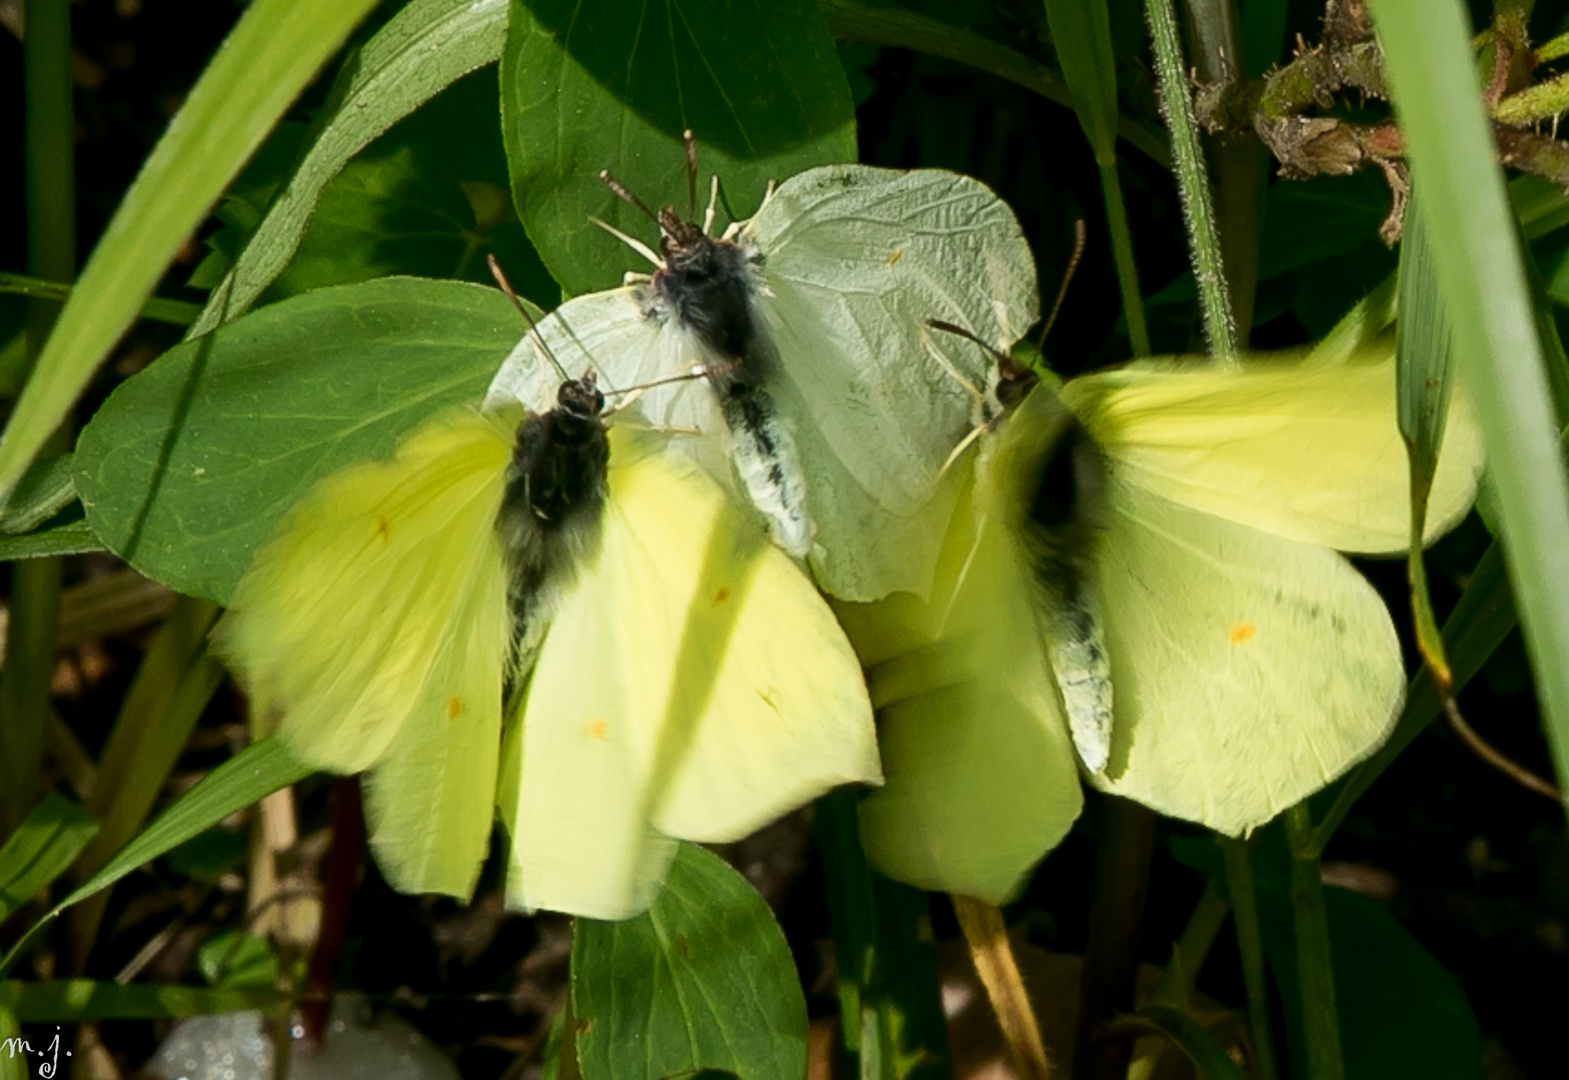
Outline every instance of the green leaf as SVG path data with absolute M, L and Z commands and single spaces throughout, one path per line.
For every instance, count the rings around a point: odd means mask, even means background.
M 1569 494 L 1545 368 L 1517 238 L 1478 83 L 1466 12 L 1458 0 L 1372 0 L 1370 6 L 1385 54 L 1386 69 L 1422 213 L 1427 220 L 1440 293 L 1454 328 L 1454 344 L 1482 432 L 1508 556 L 1524 638 L 1533 662 L 1537 694 L 1559 778 L 1569 778 L 1569 669 L 1560 660 L 1569 653 Z
M 375 2 L 360 0 L 323 4 L 307 0 L 254 0 L 245 11 L 157 144 L 109 224 L 58 319 L 0 442 L 0 504 L 7 502 L 20 476 L 53 430 L 59 425 L 99 364 L 134 319 L 173 258 L 271 128 Z
M 652 1080 L 709 1069 L 731 1072 L 745 1080 L 797 1080 L 805 1074 L 807 1021 L 804 999 L 786 940 L 765 901 L 724 861 L 694 845 L 682 844 L 659 897 L 644 916 L 616 923 L 577 919 L 572 950 L 572 1003 L 578 1059 L 584 1080 Z
M 0 513 L 0 533 L 11 535 L 26 533 L 44 522 L 71 502 L 76 495 L 70 454 L 42 459 L 34 463 L 21 478 L 10 502 Z
M 0 292 L 17 294 L 23 296 L 65 300 L 70 296 L 73 287 L 69 284 L 50 281 L 24 275 L 0 272 Z M 146 300 L 138 316 L 143 319 L 183 326 L 188 326 L 195 321 L 201 309 L 199 305 L 183 301 L 154 297 Z
M 207 775 L 164 812 L 91 877 L 33 926 L 0 961 L 0 978 L 11 969 L 36 935 L 67 908 L 113 884 L 140 866 L 156 858 L 237 811 L 249 806 L 263 797 L 310 775 L 311 770 L 294 761 L 278 741 L 268 738 L 255 743 Z
M 521 335 L 521 320 L 500 292 L 466 283 L 387 279 L 313 292 L 259 310 L 200 339 L 180 345 L 118 388 L 82 433 L 76 456 L 77 482 L 91 525 L 108 546 L 145 574 L 190 594 L 223 602 L 279 516 L 319 478 L 353 459 L 389 455 L 401 435 L 440 408 L 461 403 L 478 404 L 495 369 Z
M 32 811 L 0 849 L 0 924 L 64 871 L 98 830 L 99 822 L 82 807 L 55 792 L 50 792 Z
M 1196 1020 L 1178 1008 L 1162 1005 L 1151 1005 L 1140 1009 L 1135 1013 L 1114 1018 L 1107 1026 L 1108 1033 L 1121 1036 L 1156 1034 L 1168 1039 L 1186 1055 L 1206 1080 L 1243 1080 L 1244 1075 L 1211 1033 Z
M 284 189 L 278 193 L 225 283 L 214 293 L 192 333 L 199 334 L 245 310 L 286 266 L 295 251 L 325 186 L 357 152 L 457 78 L 499 58 L 507 17 L 506 0 L 416 0 L 405 7 L 359 50 L 336 84 L 314 140 Z
M 1376 901 L 1335 887 L 1324 890 L 1343 1058 L 1348 1080 L 1480 1080 L 1482 1041 L 1477 1020 L 1461 984 Z M 1289 886 L 1273 875 L 1259 883 L 1264 912 L 1266 950 L 1287 1004 L 1288 1027 L 1299 1012 L 1295 1002 L 1295 950 L 1290 945 Z
M 0 561 L 10 561 L 103 551 L 106 547 L 86 522 L 77 521 L 20 536 L 0 537 Z
M 279 968 L 278 956 L 265 938 L 235 930 L 225 930 L 208 939 L 198 948 L 196 958 L 198 970 L 209 984 L 224 989 L 238 989 L 252 987 L 272 987 L 276 984 Z
M 1397 421 L 1408 452 L 1410 469 L 1412 537 L 1407 560 L 1418 648 L 1442 685 L 1452 680 L 1426 579 L 1422 539 L 1426 532 L 1427 507 L 1448 415 L 1453 349 L 1451 326 L 1439 294 L 1425 220 L 1413 210 L 1408 215 L 1405 235 L 1401 246 L 1398 307 L 1401 314 L 1397 334 Z M 1414 194 L 1412 208 L 1420 198 Z
M 271 987 L 232 989 L 209 989 L 162 984 L 123 984 L 79 979 L 24 983 L 12 979 L 0 983 L 0 1010 L 10 1007 L 22 1023 L 58 1023 L 118 1019 L 174 1019 L 188 1016 L 264 1008 L 292 999 L 292 993 Z
M 720 174 L 728 205 L 742 218 L 756 211 L 768 180 L 782 180 L 811 166 L 856 159 L 854 115 L 849 88 L 815 0 L 560 0 L 514 1 L 501 71 L 503 129 L 518 214 L 550 271 L 570 294 L 617 286 L 627 269 L 646 270 L 620 241 L 587 223 L 592 215 L 644 239 L 653 237 L 653 223 L 617 199 L 596 177 L 605 168 L 647 204 L 688 208 L 687 170 L 681 132 L 690 128 L 701 145 L 699 201 L 707 201 L 707 175 Z

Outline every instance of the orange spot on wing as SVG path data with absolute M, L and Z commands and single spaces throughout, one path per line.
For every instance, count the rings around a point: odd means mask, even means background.
M 582 726 L 582 733 L 585 737 L 601 741 L 608 739 L 609 735 L 609 723 L 602 719 L 591 719 L 584 722 Z
M 887 264 L 891 267 L 897 264 L 902 258 L 904 253 L 904 249 L 897 249 L 887 258 Z
M 1232 645 L 1240 645 L 1252 639 L 1257 633 L 1257 627 L 1250 622 L 1244 622 L 1235 623 L 1229 630 L 1229 639 Z
M 464 705 L 462 699 L 455 695 L 448 699 L 446 705 L 446 709 L 449 720 L 455 719 L 464 712 Z
M 721 586 L 715 593 L 713 597 L 712 604 L 716 607 L 726 602 L 731 597 L 731 589 L 727 586 Z

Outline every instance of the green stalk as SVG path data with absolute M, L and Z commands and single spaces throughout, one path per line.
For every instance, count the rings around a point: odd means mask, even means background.
M 1329 937 L 1320 864 L 1313 850 L 1313 829 L 1307 804 L 1303 801 L 1286 810 L 1283 816 L 1292 862 L 1292 896 L 1297 954 L 1297 974 L 1301 1002 L 1303 1035 L 1308 1059 L 1308 1080 L 1344 1080 L 1345 1072 L 1342 1054 Z
M 1254 1075 L 1258 1080 L 1275 1080 L 1278 1074 L 1272 1037 L 1263 943 L 1256 901 L 1249 843 L 1241 839 L 1218 837 L 1219 846 L 1224 856 L 1228 891 L 1231 897 L 1248 1005 L 1250 1032 L 1253 1040 L 1256 1059 Z
M 29 272 L 38 277 L 69 281 L 75 274 L 74 161 L 69 5 L 67 0 L 28 0 L 24 10 L 27 29 L 24 46 L 26 180 Z M 37 792 L 54 659 L 62 568 L 59 556 L 25 561 L 13 566 L 4 672 L 0 677 L 0 838 L 6 837 L 27 814 Z M 35 299 L 27 305 L 27 347 L 30 368 L 34 363 L 60 309 L 56 301 Z M 45 451 L 62 452 L 70 447 L 65 432 L 57 432 L 45 443 Z
M 1226 281 L 1219 235 L 1202 152 L 1200 147 L 1180 47 L 1178 25 L 1172 0 L 1146 0 L 1146 13 L 1150 25 L 1162 102 L 1171 136 L 1178 185 L 1190 237 L 1195 276 L 1210 354 L 1222 365 L 1236 362 L 1236 327 Z
M 1206 142 L 1214 172 L 1214 198 L 1221 253 L 1239 348 L 1246 349 L 1251 326 L 1257 286 L 1263 193 L 1268 174 L 1269 156 L 1260 142 L 1251 137 L 1211 137 Z M 1186 6 L 1192 30 L 1193 64 L 1199 83 L 1213 85 L 1239 78 L 1249 59 L 1245 54 L 1234 0 L 1188 0 Z M 1279 36 L 1268 55 L 1277 55 Z
M 1077 118 L 1091 147 L 1099 172 L 1124 311 L 1134 356 L 1149 355 L 1150 347 L 1128 221 L 1119 179 L 1116 154 L 1118 106 L 1114 55 L 1106 0 L 1044 0 L 1048 23 Z
M 1081 976 L 1080 1010 L 1072 1071 L 1073 1080 L 1110 1080 L 1123 1074 L 1127 1055 L 1112 1053 L 1095 1038 L 1101 1025 L 1134 1008 L 1139 950 L 1154 833 L 1155 814 L 1144 806 L 1116 796 L 1107 796 L 1102 804 L 1089 930 Z

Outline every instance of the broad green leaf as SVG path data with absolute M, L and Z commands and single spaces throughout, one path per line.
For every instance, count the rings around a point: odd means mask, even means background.
M 57 322 L 0 441 L 0 504 L 6 503 L 25 468 L 64 417 L 99 364 L 134 319 L 172 259 L 255 148 L 373 4 L 375 0 L 346 0 L 328 5 L 302 0 L 254 0 L 246 9 L 150 155 L 96 247 Z
M 624 922 L 576 921 L 572 953 L 572 1007 L 577 1055 L 583 1080 L 653 1080 L 709 1069 L 728 1071 L 746 1080 L 799 1080 L 806 1072 L 806 1006 L 788 945 L 766 902 L 724 861 L 695 845 L 682 844 L 659 896 L 646 914 Z
M 362 47 L 340 77 L 311 146 L 283 190 L 278 193 L 227 280 L 214 293 L 192 333 L 201 333 L 247 309 L 291 260 L 324 187 L 353 156 L 402 118 L 461 76 L 499 58 L 506 26 L 507 0 L 417 0 L 407 6 Z
M 252 804 L 272 792 L 303 779 L 312 771 L 293 760 L 278 741 L 268 738 L 255 743 L 208 774 L 165 811 L 91 877 L 35 924 L 0 961 L 0 978 L 8 972 L 36 935 L 65 909 L 115 883 L 135 869 L 197 835 L 225 817 Z
M 619 200 L 596 178 L 606 168 L 650 207 L 671 203 L 684 215 L 688 207 L 687 168 L 681 133 L 690 128 L 701 146 L 699 203 L 706 203 L 708 176 L 720 174 L 728 207 L 742 218 L 757 210 L 769 180 L 782 180 L 811 166 L 856 159 L 854 115 L 848 86 L 815 0 L 536 0 L 531 5 L 515 0 L 501 71 L 503 132 L 512 171 L 512 193 L 520 217 L 549 269 L 569 294 L 619 285 L 624 271 L 649 269 L 617 239 L 588 223 L 595 216 L 649 242 L 655 235 L 653 223 Z
M 79 805 L 51 791 L 32 811 L 0 849 L 0 923 L 61 874 L 98 830 L 99 822 Z
M 1569 669 L 1560 660 L 1569 653 L 1569 495 L 1545 369 L 1515 229 L 1487 119 L 1483 111 L 1465 9 L 1457 0 L 1371 0 L 1370 7 L 1384 52 L 1388 77 L 1415 187 L 1421 192 L 1420 212 L 1426 217 L 1440 291 L 1454 328 L 1454 344 L 1481 427 L 1502 524 L 1502 534 L 1528 652 L 1532 657 L 1538 697 L 1559 777 L 1569 777 Z
M 289 1000 L 293 994 L 268 986 L 214 989 L 162 984 L 124 984 L 81 979 L 24 983 L 13 979 L 0 983 L 0 1010 L 10 1007 L 22 1023 L 60 1023 L 120 1019 L 173 1019 L 187 1016 L 264 1008 Z
M 442 406 L 479 402 L 492 374 L 521 334 L 522 321 L 499 291 L 465 283 L 387 279 L 309 293 L 262 309 L 203 338 L 180 345 L 118 388 L 80 436 L 76 457 L 77 483 L 91 524 L 106 544 L 143 573 L 187 593 L 223 602 L 278 517 L 321 476 L 354 459 L 389 455 L 400 436 Z
M 82 520 L 18 536 L 0 537 L 0 561 L 9 561 L 102 551 L 106 547 L 91 528 Z

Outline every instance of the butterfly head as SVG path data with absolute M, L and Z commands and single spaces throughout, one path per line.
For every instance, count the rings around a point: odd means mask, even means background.
M 557 409 L 579 420 L 596 420 L 603 411 L 605 402 L 604 394 L 598 389 L 596 373 L 591 369 L 578 379 L 569 379 L 562 382 L 557 392 Z

